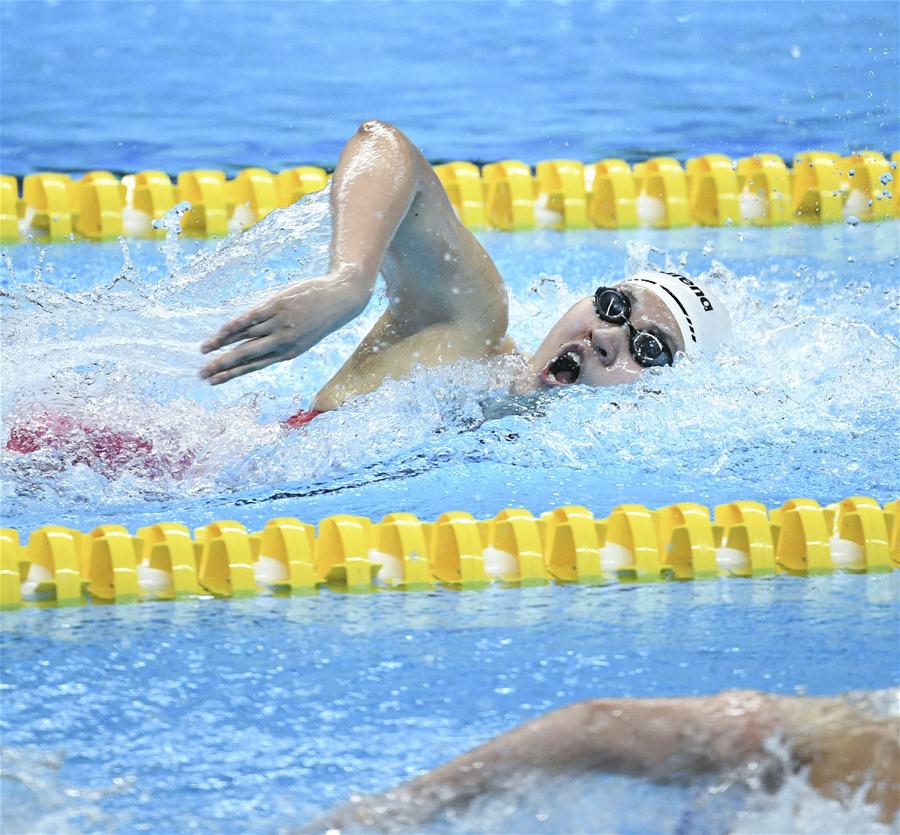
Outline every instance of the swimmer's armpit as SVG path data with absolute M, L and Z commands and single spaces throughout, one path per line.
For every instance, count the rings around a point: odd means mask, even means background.
M 810 785 L 827 795 L 840 799 L 847 791 L 867 784 L 866 800 L 879 806 L 883 820 L 889 822 L 898 814 L 898 720 L 865 721 L 842 705 L 828 711 L 828 721 L 817 721 L 822 704 L 836 705 L 837 700 L 795 699 L 752 692 L 728 692 L 717 696 L 670 699 L 631 699 L 583 701 L 526 723 L 424 775 L 376 797 L 357 798 L 310 825 L 308 831 L 366 826 L 382 831 L 396 831 L 423 825 L 441 812 L 465 806 L 480 795 L 509 785 L 516 777 L 536 770 L 555 773 L 594 771 L 631 774 L 659 781 L 688 780 L 697 775 L 735 770 L 755 762 L 757 776 L 762 771 L 769 788 L 778 786 L 781 768 L 809 766 Z M 768 749 L 767 741 L 781 734 L 794 761 L 782 764 Z M 844 749 L 844 741 L 856 738 L 863 724 L 869 747 L 857 743 Z

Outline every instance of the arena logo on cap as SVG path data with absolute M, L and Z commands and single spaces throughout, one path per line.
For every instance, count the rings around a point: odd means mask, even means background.
M 713 310 L 713 306 L 709 299 L 704 294 L 702 290 L 688 277 L 677 273 L 667 272 L 666 274 L 670 275 L 678 279 L 692 290 L 698 298 L 704 310 L 708 312 Z

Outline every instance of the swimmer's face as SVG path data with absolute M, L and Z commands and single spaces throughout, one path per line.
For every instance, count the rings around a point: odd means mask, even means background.
M 645 370 L 631 354 L 631 331 L 626 324 L 615 325 L 602 320 L 595 310 L 593 297 L 586 297 L 578 302 L 555 323 L 529 362 L 537 388 L 549 388 L 577 384 L 593 386 L 605 386 L 634 382 Z M 667 348 L 671 356 L 686 349 L 678 326 L 673 316 L 655 294 L 640 287 L 623 288 L 618 288 L 631 302 L 630 323 L 639 331 L 649 331 L 657 336 Z

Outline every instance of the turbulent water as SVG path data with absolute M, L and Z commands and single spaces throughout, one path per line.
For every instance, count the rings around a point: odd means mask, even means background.
M 425 519 L 458 507 L 484 517 L 513 504 L 539 511 L 563 503 L 584 503 L 601 515 L 620 502 L 724 501 L 751 497 L 772 504 L 804 494 L 826 502 L 858 493 L 886 501 L 900 494 L 895 458 L 900 410 L 896 223 L 809 228 L 482 236 L 510 286 L 511 334 L 527 352 L 575 299 L 646 264 L 675 265 L 713 284 L 733 313 L 736 339 L 716 356 L 649 373 L 636 386 L 556 391 L 523 403 L 506 392 L 523 365 L 517 358 L 418 370 L 291 433 L 278 422 L 310 401 L 380 314 L 380 292 L 362 317 L 298 359 L 213 389 L 199 379 L 199 342 L 225 321 L 285 284 L 325 270 L 329 232 L 325 195 L 318 195 L 218 244 L 179 239 L 173 214 L 165 242 L 11 247 L 4 252 L 2 438 L 24 427 L 69 421 L 65 442 L 27 455 L 2 450 L 3 523 L 27 531 L 50 521 L 84 529 L 113 520 L 133 527 L 166 518 L 193 524 L 234 517 L 257 529 L 272 516 L 293 515 L 314 522 L 330 513 L 410 510 Z M 23 611 L 2 615 L 2 799 L 4 832 L 136 831 L 288 832 L 356 792 L 378 792 L 543 711 L 592 696 L 710 693 L 732 686 L 817 694 L 896 686 L 896 576 L 833 578 L 532 590 L 278 599 Z M 526 779 L 429 824 L 428 832 L 747 832 L 844 832 L 890 833 L 859 793 L 841 803 L 819 797 L 800 772 L 771 795 L 740 774 L 676 787 L 618 775 Z M 127 437 L 127 454 L 97 459 L 97 432 Z
M 165 242 L 9 248 L 4 254 L 2 435 L 64 419 L 70 427 L 65 440 L 27 455 L 2 450 L 3 523 L 25 529 L 51 521 L 86 527 L 111 518 L 135 525 L 162 515 L 197 524 L 227 513 L 255 526 L 282 511 L 311 520 L 343 510 L 374 516 L 404 508 L 428 518 L 454 506 L 489 515 L 510 504 L 538 511 L 567 502 L 591 505 L 599 513 L 626 499 L 656 506 L 688 497 L 709 503 L 749 497 L 772 503 L 803 494 L 828 502 L 856 493 L 888 501 L 899 493 L 895 461 L 900 395 L 894 379 L 899 357 L 896 223 L 773 230 L 484 235 L 484 241 L 510 286 L 511 335 L 528 352 L 575 299 L 648 263 L 677 265 L 713 285 L 731 309 L 737 336 L 717 356 L 647 373 L 636 386 L 592 390 L 579 386 L 518 403 L 505 393 L 523 364 L 516 358 L 419 370 L 292 433 L 278 422 L 306 405 L 370 327 L 385 304 L 379 293 L 361 318 L 298 358 L 213 389 L 198 378 L 200 340 L 276 288 L 326 269 L 329 231 L 325 196 L 320 195 L 271 216 L 248 233 L 213 244 L 179 240 L 172 227 Z M 130 438 L 119 458 L 96 454 L 96 432 Z

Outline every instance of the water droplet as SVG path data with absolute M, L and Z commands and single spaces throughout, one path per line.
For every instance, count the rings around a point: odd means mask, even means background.
M 854 227 L 858 225 L 860 221 L 858 217 L 854 215 L 848 215 L 846 219 L 847 225 Z

